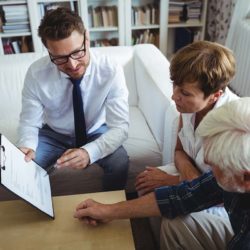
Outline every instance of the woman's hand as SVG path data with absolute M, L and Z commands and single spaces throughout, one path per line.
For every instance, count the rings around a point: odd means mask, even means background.
M 179 183 L 179 176 L 170 175 L 156 167 L 146 167 L 146 170 L 139 174 L 136 179 L 135 186 L 140 195 L 143 195 L 150 192 L 154 191 L 154 189 L 162 186 L 166 186 L 175 185 Z

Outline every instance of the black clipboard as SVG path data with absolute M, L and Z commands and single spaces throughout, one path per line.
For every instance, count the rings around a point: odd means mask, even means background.
M 27 162 L 24 159 L 24 153 L 8 140 L 4 135 L 0 134 L 0 184 L 4 186 L 5 188 L 21 198 L 50 217 L 54 219 L 55 218 L 54 213 L 53 202 L 51 194 L 51 188 L 50 183 L 49 176 L 45 170 L 33 161 Z

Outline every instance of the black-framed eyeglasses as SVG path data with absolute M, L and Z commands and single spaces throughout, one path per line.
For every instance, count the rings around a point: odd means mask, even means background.
M 59 56 L 55 57 L 49 53 L 50 58 L 53 63 L 57 65 L 61 65 L 67 63 L 70 57 L 71 58 L 75 60 L 78 60 L 85 56 L 86 55 L 85 40 L 85 36 L 84 39 L 83 43 L 81 47 L 82 48 L 69 54 L 64 56 Z

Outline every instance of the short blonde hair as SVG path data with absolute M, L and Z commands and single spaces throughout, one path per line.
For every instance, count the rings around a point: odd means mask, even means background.
M 230 169 L 234 173 L 240 172 L 246 170 L 250 170 L 250 97 L 245 97 L 228 103 L 209 112 L 203 119 L 197 129 L 197 132 L 199 136 L 203 137 L 204 141 L 203 145 L 204 149 L 204 156 L 206 161 L 211 165 L 216 165 L 222 170 Z
M 219 90 L 224 90 L 229 83 L 235 75 L 235 59 L 231 50 L 217 43 L 205 41 L 199 41 L 188 45 L 179 50 L 174 56 L 171 61 L 170 68 L 170 77 L 175 85 L 180 86 L 186 82 L 192 83 L 197 82 L 199 87 L 204 94 L 204 97 L 208 97 L 209 95 L 214 93 Z

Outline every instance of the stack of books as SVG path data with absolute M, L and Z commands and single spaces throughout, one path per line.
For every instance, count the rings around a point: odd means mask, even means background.
M 132 19 L 131 21 L 134 26 L 146 25 L 155 24 L 159 24 L 159 8 L 157 4 L 146 4 L 148 5 L 140 6 L 133 6 L 132 9 L 132 16 L 131 14 Z
M 16 5 L 6 5 L 2 6 L 3 11 L 4 15 L 4 22 L 2 26 L 2 31 L 5 33 L 15 33 L 30 32 L 30 27 L 28 13 L 27 5 L 23 4 L 18 4 Z
M 32 51 L 33 51 L 32 41 L 31 36 L 24 36 L 20 37 L 15 37 L 7 38 L 3 39 L 3 46 L 4 54 L 11 54 L 26 53 Z
M 191 28 L 187 28 L 181 27 L 183 28 L 176 28 L 175 33 L 175 52 L 177 51 L 181 48 L 195 41 L 197 41 L 201 40 L 201 31 L 197 29 Z
M 169 23 L 177 23 L 189 21 L 190 22 L 197 22 L 200 20 L 201 16 L 202 3 L 201 0 L 170 0 L 169 3 Z
M 73 1 L 69 1 L 67 2 L 63 2 L 47 3 L 39 3 L 40 17 L 42 18 L 46 12 L 50 10 L 57 9 L 58 7 L 62 7 L 70 9 L 72 11 L 77 12 L 77 2 Z
M 3 16 L 1 15 L 1 11 L 0 13 L 0 33 L 3 32 L 2 25 L 3 27 Z
M 117 38 L 114 38 L 110 39 L 99 39 L 91 41 L 91 47 L 98 47 L 113 46 L 117 46 L 118 44 L 118 40 Z
M 196 22 L 200 20 L 201 19 L 201 15 L 202 3 L 199 1 L 195 1 L 191 2 L 188 6 L 187 11 L 187 21 L 190 22 Z
M 141 31 L 138 30 L 133 32 L 132 41 L 132 45 L 138 44 L 142 44 L 147 43 L 153 44 L 158 47 L 159 45 L 159 32 L 157 31 L 153 32 L 148 29 L 147 30 Z
M 118 25 L 118 19 L 117 10 L 117 6 L 113 5 L 114 6 L 100 6 L 94 7 L 91 5 L 89 6 L 88 7 L 88 19 L 89 27 L 117 27 Z

